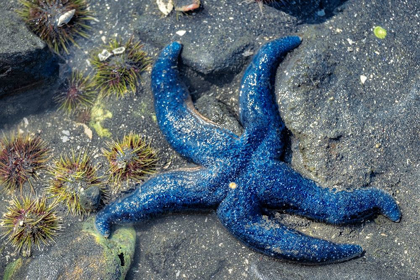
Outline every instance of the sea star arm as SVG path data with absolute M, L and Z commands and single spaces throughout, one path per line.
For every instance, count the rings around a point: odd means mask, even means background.
M 260 135 L 264 129 L 264 142 L 266 145 L 265 150 L 274 157 L 278 157 L 282 150 L 283 145 L 282 140 L 282 132 L 285 126 L 279 114 L 277 103 L 274 94 L 274 82 L 277 68 L 281 59 L 286 53 L 295 48 L 301 43 L 301 38 L 296 36 L 290 36 L 272 41 L 262 46 L 246 70 L 241 83 L 241 87 L 239 96 L 240 118 L 242 124 L 245 128 L 245 136 L 248 130 L 258 130 Z
M 262 215 L 257 195 L 247 189 L 243 190 L 239 188 L 230 191 L 226 199 L 219 206 L 217 213 L 221 221 L 233 235 L 252 248 L 269 256 L 304 263 L 324 263 L 344 261 L 359 256 L 363 251 L 361 247 L 357 245 L 347 244 L 337 244 L 324 240 L 311 237 L 289 228 L 270 219 L 266 216 Z
M 262 204 L 269 208 L 283 208 L 288 212 L 308 217 L 317 220 L 333 224 L 345 224 L 359 222 L 377 213 L 381 213 L 394 222 L 399 222 L 401 215 L 398 205 L 392 196 L 381 190 L 376 188 L 370 188 L 358 189 L 351 191 L 334 191 L 328 188 L 323 188 L 319 186 L 313 181 L 305 178 L 291 168 L 287 164 L 280 162 L 276 162 L 270 166 L 264 165 L 265 171 L 271 170 L 260 177 L 262 181 L 258 197 Z
M 177 152 L 198 164 L 206 166 L 214 165 L 215 161 L 224 158 L 238 138 L 235 134 L 216 125 L 199 114 L 192 105 L 191 98 L 187 88 L 182 82 L 179 76 L 178 66 L 178 58 L 182 48 L 181 44 L 177 42 L 173 42 L 163 49 L 154 66 L 152 72 L 152 88 L 154 95 L 155 101 L 154 101 L 157 119 L 161 130 L 168 141 Z
M 120 224 L 132 222 L 139 222 L 163 214 L 173 212 L 192 211 L 197 210 L 202 211 L 208 209 L 215 209 L 224 196 L 214 187 L 213 182 L 216 175 L 213 171 L 201 168 L 193 171 L 182 170 L 164 173 L 158 175 L 150 179 L 129 195 L 118 200 L 108 205 L 97 214 L 95 224 L 99 232 L 106 237 L 110 236 L 112 224 Z

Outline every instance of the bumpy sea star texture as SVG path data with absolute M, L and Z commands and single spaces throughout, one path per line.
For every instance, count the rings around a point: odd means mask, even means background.
M 286 212 L 333 224 L 346 224 L 360 222 L 378 213 L 382 214 L 396 222 L 400 220 L 401 214 L 395 200 L 388 194 L 376 188 L 357 189 L 351 192 L 343 191 L 336 192 L 319 186 L 313 181 L 303 177 L 280 159 L 284 146 L 282 139 L 285 126 L 280 116 L 273 92 L 275 73 L 282 56 L 299 45 L 301 41 L 300 37 L 293 36 L 275 40 L 266 44 L 260 49 L 247 69 L 242 80 L 239 101 L 241 122 L 245 131 L 240 137 L 202 117 L 193 107 L 188 90 L 180 79 L 177 65 L 182 46 L 176 42 L 170 44 L 162 51 L 155 64 L 152 73 L 152 89 L 154 94 L 156 114 L 160 128 L 172 147 L 182 155 L 200 166 L 196 169 L 172 171 L 154 176 L 131 194 L 105 207 L 96 217 L 96 227 L 102 235 L 110 236 L 112 224 L 143 221 L 165 213 L 201 211 L 207 209 L 217 209 L 218 216 L 224 226 L 236 237 L 253 249 L 273 257 L 306 263 L 323 263 L 343 261 L 359 256 L 363 251 L 360 246 L 351 244 L 338 244 L 305 235 L 279 223 L 264 214 L 267 209 L 280 209 Z

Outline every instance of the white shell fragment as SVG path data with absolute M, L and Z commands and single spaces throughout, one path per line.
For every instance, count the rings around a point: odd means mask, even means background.
M 100 61 L 104 61 L 108 59 L 111 55 L 112 57 L 112 52 L 111 54 L 108 50 L 104 49 L 103 50 L 102 52 L 98 54 L 98 57 Z
M 249 49 L 245 50 L 242 54 L 242 56 L 247 57 L 251 56 L 255 53 L 254 52 L 252 49 Z
M 367 78 L 365 75 L 360 75 L 360 79 L 362 84 L 364 84 L 366 82 Z
M 165 17 L 172 11 L 174 7 L 173 2 L 173 0 L 156 0 L 156 2 L 160 11 L 164 14 Z
M 73 9 L 61 15 L 58 19 L 57 25 L 58 27 L 62 27 L 63 25 L 68 23 L 73 17 L 75 13 L 75 9 Z
M 92 131 L 86 124 L 82 123 L 76 123 L 76 125 L 77 127 L 82 126 L 84 129 L 84 133 L 89 137 L 87 138 L 92 139 L 93 134 Z
M 178 30 L 180 31 L 176 31 L 176 34 L 180 36 L 183 36 L 186 32 L 186 30 Z
M 124 48 L 126 47 L 121 47 L 117 48 L 112 50 L 112 51 L 115 55 L 124 53 L 126 49 Z

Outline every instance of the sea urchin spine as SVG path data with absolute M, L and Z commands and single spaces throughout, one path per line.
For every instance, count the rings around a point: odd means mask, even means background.
M 59 109 L 67 113 L 67 114 L 71 114 L 78 110 L 81 112 L 86 109 L 90 106 L 92 106 L 97 96 L 95 88 L 88 76 L 86 78 L 83 73 L 78 71 L 75 71 L 71 73 L 71 78 L 66 80 L 64 88 L 59 95 L 55 97 L 55 101 L 60 105 Z
M 84 0 L 19 0 L 24 7 L 17 11 L 24 20 L 30 29 L 38 36 L 52 49 L 58 54 L 61 48 L 68 54 L 67 46 L 71 43 L 77 45 L 75 42 L 75 36 L 79 35 L 83 37 L 87 38 L 86 30 L 89 30 L 88 22 L 93 19 L 92 14 L 88 9 L 87 5 Z
M 32 186 L 31 179 L 37 179 L 37 171 L 41 170 L 46 168 L 45 164 L 49 157 L 50 152 L 46 143 L 38 135 L 31 139 L 28 135 L 24 136 L 19 134 L 15 135 L 12 134 L 8 139 L 5 135 L 1 141 L 2 147 L 0 154 L 0 182 L 7 191 L 11 192 L 19 187 L 22 193 L 23 184 L 27 182 Z
M 46 192 L 56 198 L 57 200 L 66 204 L 69 212 L 73 214 L 80 215 L 88 213 L 92 210 L 82 203 L 81 202 L 81 198 L 85 196 L 87 190 L 93 187 L 98 187 L 100 194 L 104 195 L 105 193 L 103 183 L 97 175 L 97 170 L 92 164 L 90 155 L 86 152 L 81 151 L 77 154 L 72 150 L 71 156 L 63 155 L 60 159 L 56 161 L 52 169 L 51 173 L 54 177 L 50 186 L 46 188 Z
M 3 235 L 15 248 L 25 256 L 30 256 L 33 245 L 34 245 L 40 248 L 41 243 L 45 245 L 49 245 L 60 228 L 60 219 L 58 218 L 54 209 L 56 205 L 55 203 L 48 205 L 46 198 L 42 198 L 32 199 L 26 196 L 18 200 L 16 197 L 11 200 L 7 211 L 1 220 L 0 225 L 7 230 Z
M 121 182 L 131 179 L 139 181 L 147 175 L 155 173 L 157 158 L 155 151 L 150 146 L 140 135 L 132 133 L 128 135 L 124 136 L 123 140 L 114 142 L 108 144 L 108 150 L 104 148 L 103 152 L 108 161 L 110 166 L 109 170 L 110 176 L 109 181 L 112 182 L 115 188 L 114 193 L 118 191 Z
M 109 45 L 102 48 L 94 52 L 91 59 L 91 63 L 97 70 L 94 80 L 96 84 L 100 89 L 102 95 L 106 97 L 114 94 L 118 97 L 123 97 L 128 91 L 135 92 L 142 72 L 143 72 L 150 63 L 150 60 L 142 49 L 140 42 L 133 42 L 132 38 L 123 45 L 120 40 L 114 39 L 110 41 Z

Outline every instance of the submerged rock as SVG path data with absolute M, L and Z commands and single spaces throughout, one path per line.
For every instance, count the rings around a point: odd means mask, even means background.
M 0 105 L 3 109 L 0 113 L 0 117 L 4 122 L 4 117 L 10 119 L 10 115 L 19 115 L 32 113 L 51 104 L 51 90 L 49 90 L 58 74 L 59 70 L 58 57 L 51 52 L 44 42 L 30 31 L 19 17 L 14 10 L 16 7 L 13 3 L 3 1 L 0 11 L 0 17 L 2 20 L 2 25 L 0 29 Z M 38 92 L 32 89 L 40 89 Z
M 209 74 L 233 72 L 237 74 L 250 58 L 248 54 L 257 49 L 264 37 L 279 37 L 295 32 L 294 25 L 284 24 L 285 21 L 290 23 L 296 20 L 286 14 L 279 14 L 275 9 L 268 7 L 264 10 L 265 16 L 264 22 L 258 19 L 260 15 L 257 5 L 240 4 L 236 2 L 211 0 L 203 3 L 203 11 L 186 15 L 170 15 L 164 19 L 150 13 L 145 12 L 139 19 L 134 28 L 142 39 L 161 48 L 172 41 L 179 41 L 183 44 L 182 61 L 196 71 L 203 74 Z M 268 30 L 265 25 L 271 25 Z
M 208 95 L 204 95 L 196 101 L 194 105 L 203 116 L 218 124 L 222 127 L 227 129 L 233 132 L 237 135 L 242 135 L 243 129 L 233 114 L 231 113 L 226 105 L 212 96 Z
M 101 197 L 101 192 L 98 186 L 92 186 L 83 192 L 79 194 L 79 201 L 83 208 L 87 210 L 92 211 L 93 211 L 99 208 Z
M 8 265 L 4 275 L 4 280 L 23 279 L 71 279 L 75 280 L 96 279 L 109 280 L 124 279 L 133 260 L 135 245 L 136 234 L 132 227 L 117 228 L 110 239 L 106 239 L 99 234 L 94 227 L 93 218 L 79 225 L 77 230 L 65 235 L 65 238 L 60 238 L 54 246 L 48 251 L 38 256 L 34 259 L 28 259 L 20 258 Z

